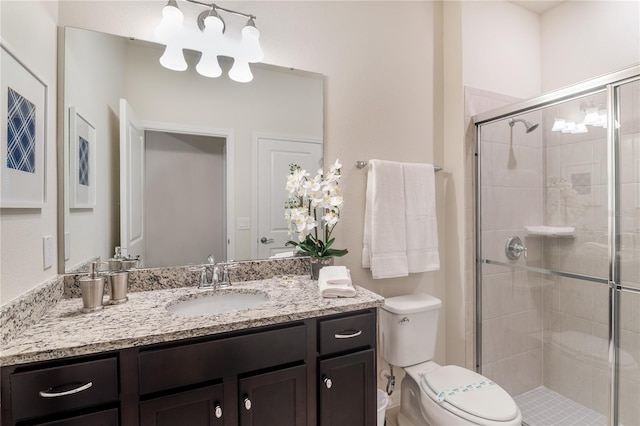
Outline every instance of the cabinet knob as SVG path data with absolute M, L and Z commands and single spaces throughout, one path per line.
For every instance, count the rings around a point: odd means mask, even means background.
M 330 378 L 326 377 L 323 378 L 323 382 L 328 390 L 329 389 L 332 387 L 332 380 Z
M 223 412 L 222 408 L 220 404 L 216 404 L 215 408 L 214 409 L 214 414 L 217 419 L 219 419 L 222 417 L 223 413 Z
M 251 409 L 252 405 L 251 401 L 248 396 L 244 396 L 244 406 L 247 411 L 249 411 Z

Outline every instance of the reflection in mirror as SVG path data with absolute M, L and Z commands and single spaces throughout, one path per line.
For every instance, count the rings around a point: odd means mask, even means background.
M 64 201 L 61 214 L 64 218 L 64 252 L 60 254 L 62 272 L 71 272 L 91 259 L 112 257 L 116 246 L 133 247 L 127 254 L 141 256 L 143 267 L 171 266 L 205 262 L 211 253 L 218 261 L 228 259 L 242 260 L 268 256 L 278 251 L 279 241 L 266 251 L 259 244 L 260 234 L 286 229 L 282 207 L 286 198 L 285 185 L 289 160 L 304 164 L 313 172 L 322 163 L 323 81 L 322 75 L 262 64 L 253 66 L 254 80 L 246 84 L 234 82 L 225 77 L 209 79 L 194 72 L 199 54 L 185 51 L 190 70 L 183 72 L 171 71 L 159 66 L 162 45 L 75 28 L 65 28 L 64 45 L 63 105 L 64 135 L 60 145 L 63 150 Z M 69 135 L 70 107 L 96 130 L 95 155 L 93 188 L 96 194 L 96 205 L 89 208 L 70 208 L 69 189 L 79 172 L 71 168 Z M 131 107 L 125 122 L 131 123 L 130 114 L 135 115 L 141 137 L 125 149 L 120 149 L 126 138 L 121 138 L 121 99 Z M 287 159 L 263 157 L 274 146 L 287 146 Z M 231 61 L 221 60 L 222 67 L 231 67 Z M 258 190 L 273 195 L 258 197 Z

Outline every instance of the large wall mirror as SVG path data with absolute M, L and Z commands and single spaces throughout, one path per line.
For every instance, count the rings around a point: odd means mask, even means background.
M 183 72 L 169 71 L 158 63 L 164 47 L 154 43 L 81 29 L 66 27 L 64 31 L 64 71 L 62 79 L 61 117 L 64 122 L 59 166 L 64 187 L 60 215 L 64 218 L 61 234 L 60 272 L 71 273 L 92 259 L 108 260 L 117 246 L 127 247 L 128 255 L 141 255 L 143 267 L 160 267 L 204 263 L 210 253 L 218 260 L 242 260 L 268 257 L 282 250 L 287 237 L 284 217 L 285 185 L 290 163 L 295 162 L 313 173 L 321 166 L 323 129 L 323 75 L 264 64 L 251 65 L 254 78 L 250 83 L 237 83 L 225 76 L 213 79 L 201 76 L 194 70 L 200 53 L 184 51 L 190 69 Z M 221 66 L 226 72 L 232 63 L 221 58 Z

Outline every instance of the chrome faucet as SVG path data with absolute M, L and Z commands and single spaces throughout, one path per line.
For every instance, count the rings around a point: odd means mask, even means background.
M 215 259 L 212 254 L 207 257 L 207 263 L 200 268 L 201 274 L 199 289 L 214 290 L 223 287 L 231 286 L 231 282 L 229 274 L 229 270 L 237 267 L 237 264 L 223 263 L 215 263 Z M 208 273 L 209 269 L 211 272 L 211 282 L 208 278 L 209 274 Z
M 213 255 L 209 255 L 205 264 L 201 265 L 197 265 L 189 268 L 191 271 L 200 273 L 200 277 L 198 285 L 198 288 L 204 290 L 211 289 L 215 289 L 217 277 L 216 276 L 216 269 L 215 260 Z M 209 270 L 211 270 L 211 280 L 210 282 L 208 276 L 209 274 Z

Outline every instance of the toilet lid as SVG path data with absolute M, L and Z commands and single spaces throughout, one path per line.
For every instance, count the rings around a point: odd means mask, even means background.
M 445 401 L 457 408 L 471 415 L 484 419 L 495 421 L 508 421 L 514 419 L 518 414 L 518 408 L 514 401 L 506 391 L 492 381 L 477 373 L 455 365 L 450 365 L 425 373 L 422 380 L 433 392 L 439 402 Z

